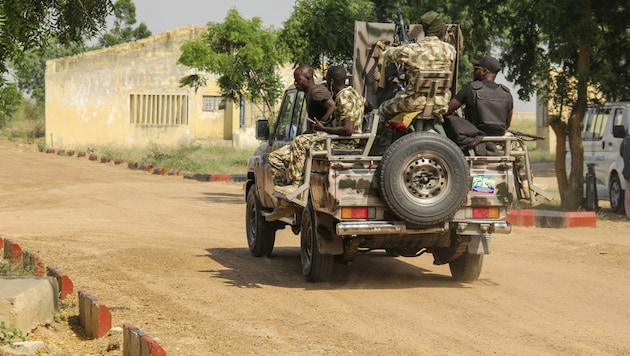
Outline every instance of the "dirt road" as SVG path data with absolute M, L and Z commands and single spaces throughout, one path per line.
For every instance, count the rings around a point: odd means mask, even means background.
M 610 222 L 594 228 L 555 229 L 515 228 L 512 234 L 493 237 L 493 253 L 486 257 L 480 281 L 472 283 L 451 282 L 448 266 L 432 266 L 432 257 L 394 258 L 378 252 L 358 256 L 352 266 L 336 265 L 334 278 L 328 283 L 310 284 L 303 281 L 300 268 L 299 239 L 289 231 L 279 232 L 273 258 L 253 258 L 247 248 L 244 225 L 245 202 L 241 183 L 203 183 L 176 177 L 164 177 L 80 158 L 38 153 L 14 144 L 0 143 L 0 235 L 14 240 L 24 248 L 38 253 L 45 264 L 58 266 L 72 278 L 76 289 L 90 292 L 111 309 L 115 327 L 130 322 L 158 340 L 169 355 L 340 354 L 369 355 L 483 355 L 492 354 L 531 355 L 630 355 L 630 223 L 623 221 Z

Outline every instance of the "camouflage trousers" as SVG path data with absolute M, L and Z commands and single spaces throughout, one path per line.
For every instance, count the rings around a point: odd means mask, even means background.
M 299 135 L 288 145 L 286 145 L 270 153 L 268 160 L 271 167 L 275 179 L 279 173 L 282 169 L 286 169 L 288 173 L 288 180 L 294 184 L 302 184 L 306 157 L 306 153 L 315 138 L 327 134 L 323 132 L 317 132 L 313 134 L 305 134 Z M 325 146 L 324 141 L 319 141 L 314 148 L 316 150 L 322 150 Z
M 404 93 L 402 93 L 382 102 L 379 108 L 379 116 L 386 121 L 393 119 L 397 115 L 401 113 L 423 111 L 425 107 L 427 100 L 425 96 L 417 95 L 411 95 Z M 433 112 L 438 112 L 445 113 L 448 107 L 448 99 L 443 96 L 436 96 L 434 99 L 434 107 Z

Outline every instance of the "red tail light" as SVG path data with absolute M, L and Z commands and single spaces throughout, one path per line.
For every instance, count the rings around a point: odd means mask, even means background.
M 473 218 L 499 218 L 500 214 L 500 212 L 499 207 L 473 207 Z
M 362 219 L 375 218 L 375 209 L 366 207 L 342 207 L 341 212 L 341 217 L 344 219 Z

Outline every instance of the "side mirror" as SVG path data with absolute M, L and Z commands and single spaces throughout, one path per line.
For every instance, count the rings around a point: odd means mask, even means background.
M 265 119 L 261 120 L 257 120 L 256 123 L 256 138 L 257 140 L 261 140 L 263 141 L 268 140 L 269 136 L 269 121 Z
M 614 125 L 613 128 L 613 136 L 616 138 L 623 138 L 627 135 L 625 126 L 621 125 Z

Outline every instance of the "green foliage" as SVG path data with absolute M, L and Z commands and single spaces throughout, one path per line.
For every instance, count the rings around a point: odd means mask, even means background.
M 21 63 L 24 51 L 31 48 L 40 47 L 50 38 L 56 38 L 60 43 L 65 44 L 95 35 L 106 25 L 106 19 L 112 9 L 111 0 L 67 0 L 63 1 L 31 0 L 15 0 L 0 2 L 0 16 L 3 20 L 0 29 L 0 82 L 4 82 L 4 76 L 8 71 L 9 62 Z
M 37 143 L 40 139 L 44 141 L 45 129 L 45 122 L 44 113 L 45 109 L 43 103 L 34 103 L 28 100 L 24 99 L 20 96 L 20 103 L 16 111 L 14 111 L 10 120 L 2 129 L 2 135 L 11 139 L 18 139 L 24 142 L 31 143 Z
M 519 1 L 513 0 L 498 8 L 496 19 L 507 35 L 500 42 L 503 52 L 503 58 L 510 69 L 507 78 L 520 86 L 519 96 L 524 99 L 529 97 L 537 91 L 557 103 L 571 108 L 578 99 L 576 91 L 579 85 L 596 86 L 607 99 L 612 101 L 630 98 L 630 32 L 627 25 L 627 20 L 630 15 L 630 6 L 611 0 L 585 0 L 577 2 L 540 2 L 531 0 Z M 509 22 L 504 16 L 510 16 Z M 540 83 L 549 83 L 541 86 Z
M 180 85 L 192 87 L 196 89 L 204 85 L 206 79 L 202 72 L 212 73 L 218 76 L 217 81 L 224 101 L 232 101 L 238 103 L 242 101 L 258 102 L 263 101 L 269 108 L 273 108 L 277 100 L 281 97 L 283 88 L 277 68 L 285 63 L 285 57 L 282 51 L 278 48 L 276 32 L 272 30 L 263 28 L 261 19 L 257 17 L 247 20 L 241 17 L 236 9 L 229 10 L 223 23 L 208 23 L 208 32 L 200 38 L 186 43 L 182 46 L 182 53 L 177 63 L 196 69 L 200 72 L 181 79 Z
M 572 160 L 569 178 L 565 175 L 557 176 L 563 207 L 567 210 L 579 209 L 583 188 L 583 152 L 579 128 L 589 100 L 598 100 L 593 89 L 598 89 L 607 100 L 630 99 L 629 71 L 630 67 L 629 32 L 626 19 L 630 16 L 630 6 L 611 0 L 583 0 L 575 2 L 541 2 L 534 0 L 512 0 L 498 2 L 490 6 L 492 23 L 499 28 L 497 42 L 502 50 L 502 58 L 508 68 L 506 78 L 522 88 L 518 92 L 520 99 L 527 99 L 534 93 L 553 104 L 552 110 L 562 114 L 564 108 L 571 109 L 571 114 L 562 120 L 567 122 L 553 125 L 557 137 L 568 136 Z M 562 165 L 564 161 L 564 152 L 559 150 L 556 163 Z M 559 167 L 558 172 L 564 172 L 563 167 Z
M 12 344 L 14 342 L 22 342 L 26 340 L 24 333 L 18 329 L 7 325 L 3 322 L 0 322 L 0 346 Z
M 47 60 L 75 55 L 99 48 L 99 46 L 89 46 L 85 44 L 85 37 L 73 42 L 63 43 L 55 38 L 46 38 L 39 45 L 24 52 L 20 58 L 11 62 L 15 70 L 14 75 L 17 81 L 19 88 L 36 101 L 43 103 L 45 99 L 45 68 Z M 142 23 L 135 29 L 131 26 L 135 23 L 135 6 L 131 0 L 118 0 L 114 6 L 114 28 L 99 38 L 99 45 L 105 47 L 132 41 L 150 36 L 151 32 L 147 29 L 146 24 Z
M 15 70 L 14 75 L 20 89 L 38 103 L 44 103 L 45 99 L 45 75 L 46 61 L 52 59 L 60 58 L 74 55 L 85 52 L 91 49 L 82 42 L 78 43 L 72 43 L 64 45 L 55 39 L 51 39 L 42 46 L 25 51 L 19 62 L 13 62 L 12 64 Z
M 114 4 L 113 10 L 115 18 L 113 24 L 113 29 L 99 37 L 99 44 L 104 47 L 108 47 L 119 44 L 133 41 L 151 36 L 151 33 L 145 23 L 140 23 L 135 29 L 133 26 L 136 22 L 136 8 L 134 3 L 130 0 L 117 0 Z
M 4 86 L 0 86 L 0 128 L 5 127 L 10 120 L 12 116 L 16 113 L 22 100 L 22 95 L 18 89 L 16 84 L 12 83 Z
M 374 5 L 372 1 L 366 0 L 297 0 L 290 17 L 284 24 L 279 36 L 281 41 L 289 50 L 291 61 L 296 64 L 308 64 L 316 68 L 324 68 L 329 65 L 344 65 L 349 68 L 353 57 L 354 21 L 375 21 Z

